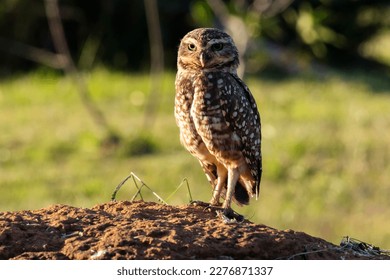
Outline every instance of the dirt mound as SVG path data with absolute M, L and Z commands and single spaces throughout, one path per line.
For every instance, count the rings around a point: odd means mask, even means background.
M 348 249 L 330 243 L 324 240 L 291 230 L 280 231 L 263 225 L 257 225 L 248 221 L 228 224 L 216 217 L 215 211 L 205 211 L 204 207 L 195 205 L 174 207 L 148 202 L 112 202 L 85 209 L 62 205 L 56 205 L 43 209 L 29 211 L 7 212 L 0 213 L 0 259 L 360 259 L 368 258 Z M 386 256 L 377 256 L 376 258 L 390 258 Z

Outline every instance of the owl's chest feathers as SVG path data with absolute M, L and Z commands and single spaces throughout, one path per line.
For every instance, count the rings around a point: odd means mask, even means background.
M 215 150 L 224 151 L 232 149 L 232 143 L 235 147 L 240 145 L 240 140 L 235 133 L 231 133 L 229 125 L 225 117 L 227 113 L 224 108 L 227 101 L 221 97 L 221 88 L 224 87 L 223 79 L 215 74 L 210 72 L 191 76 L 189 78 L 181 80 L 180 84 L 185 85 L 184 90 L 181 86 L 181 94 L 176 95 L 176 100 L 177 104 L 181 110 L 178 122 L 179 127 L 181 127 L 182 141 L 184 145 L 187 149 L 192 150 L 203 149 L 203 144 L 205 144 L 209 150 Z
M 193 100 L 190 111 L 190 114 L 198 132 L 202 134 L 202 137 L 207 139 L 211 137 L 213 132 L 219 131 L 223 131 L 228 129 L 228 125 L 225 120 L 226 112 L 223 108 L 224 101 L 221 97 L 221 93 L 217 88 L 217 84 L 209 78 L 202 76 L 195 82 Z M 211 74 L 208 75 L 212 78 Z
M 214 85 L 205 74 L 201 74 L 197 73 L 192 75 L 180 76 L 177 82 L 176 87 L 177 94 L 176 95 L 176 116 L 179 120 L 178 121 L 193 125 L 196 123 L 202 124 L 219 123 L 222 115 L 221 102 L 220 104 L 219 92 L 213 89 Z

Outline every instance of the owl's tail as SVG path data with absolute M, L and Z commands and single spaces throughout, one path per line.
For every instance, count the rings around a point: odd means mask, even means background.
M 236 185 L 234 194 L 233 198 L 236 204 L 237 204 L 240 206 L 244 205 L 248 205 L 250 197 L 245 187 L 238 181 Z

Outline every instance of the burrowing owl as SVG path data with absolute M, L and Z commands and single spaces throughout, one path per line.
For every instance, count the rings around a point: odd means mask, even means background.
M 224 201 L 222 205 L 224 214 L 228 217 L 232 215 L 231 204 L 232 200 L 239 205 L 249 204 L 249 199 L 254 196 L 258 197 L 262 170 L 261 141 L 261 131 L 260 116 L 254 99 L 250 91 L 243 81 L 237 75 L 237 69 L 239 62 L 237 49 L 231 37 L 226 33 L 214 28 L 200 28 L 192 31 L 185 35 L 181 41 L 178 52 L 176 81 L 175 114 L 176 122 L 180 130 L 180 138 L 182 143 L 189 152 L 198 159 L 213 189 L 211 205 L 219 206 L 221 194 Z

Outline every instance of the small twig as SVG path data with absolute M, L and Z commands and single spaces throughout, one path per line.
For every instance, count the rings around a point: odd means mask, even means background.
M 164 200 L 136 175 L 132 172 L 131 171 L 130 175 L 125 178 L 115 189 L 111 197 L 111 201 L 115 201 L 116 199 L 116 195 L 117 193 L 123 185 L 128 179 L 132 178 L 137 190 L 136 194 L 132 197 L 131 201 L 133 201 L 139 194 L 142 200 L 143 200 L 141 193 L 142 188 L 145 187 L 150 191 L 151 191 L 154 196 L 161 202 L 167 205 L 168 205 L 168 203 L 164 201 Z M 141 186 L 139 187 L 136 181 L 136 180 L 140 182 L 141 184 Z
M 141 190 L 143 186 L 142 184 L 141 187 L 138 187 L 137 181 L 135 180 L 135 176 L 132 176 L 133 182 L 137 189 L 137 191 L 133 197 L 132 197 L 131 201 L 135 201 L 133 200 L 139 195 L 141 199 L 142 200 L 143 200 L 142 193 L 141 195 Z
M 364 256 L 370 257 L 374 256 L 385 255 L 390 256 L 390 250 L 385 250 L 381 249 L 378 247 L 359 240 L 357 239 L 352 238 L 348 236 L 344 236 L 341 241 L 340 244 L 342 246 L 352 250 L 357 253 Z
M 77 231 L 67 234 L 63 234 L 62 233 L 61 238 L 66 239 L 72 237 L 79 236 L 83 236 L 83 232 L 81 231 Z
M 187 179 L 188 178 L 185 178 L 181 181 L 184 182 L 185 180 L 187 187 L 187 189 L 189 194 L 190 202 L 194 201 L 193 200 L 193 199 L 189 185 L 189 183 Z
M 118 184 L 113 193 L 111 197 L 111 201 L 116 201 L 116 195 L 119 190 L 122 186 L 128 179 L 132 177 L 132 172 L 130 175 L 125 178 L 122 182 Z
M 179 186 L 170 194 L 166 200 L 168 200 L 181 188 L 184 183 L 186 183 L 188 193 L 190 201 L 189 201 L 190 203 L 194 201 L 193 200 L 191 192 L 187 178 L 184 178 L 181 182 Z
M 325 252 L 335 250 L 340 250 L 345 248 L 343 247 L 334 247 L 332 248 L 328 248 L 317 250 L 316 250 L 305 252 L 295 254 L 288 257 L 287 260 L 291 260 L 296 258 L 295 257 L 308 255 L 311 254 L 322 252 Z M 285 259 L 283 258 L 277 258 L 280 259 Z
M 343 251 L 344 249 L 348 249 L 353 251 L 353 253 L 366 257 L 373 257 L 377 256 L 384 255 L 390 256 L 390 250 L 383 250 L 378 247 L 372 245 L 361 241 L 356 239 L 345 236 L 340 243 L 340 247 L 331 247 L 319 250 L 314 250 L 300 253 L 292 255 L 287 258 L 289 260 L 294 259 L 295 257 L 308 255 L 311 254 L 336 250 L 337 251 Z

